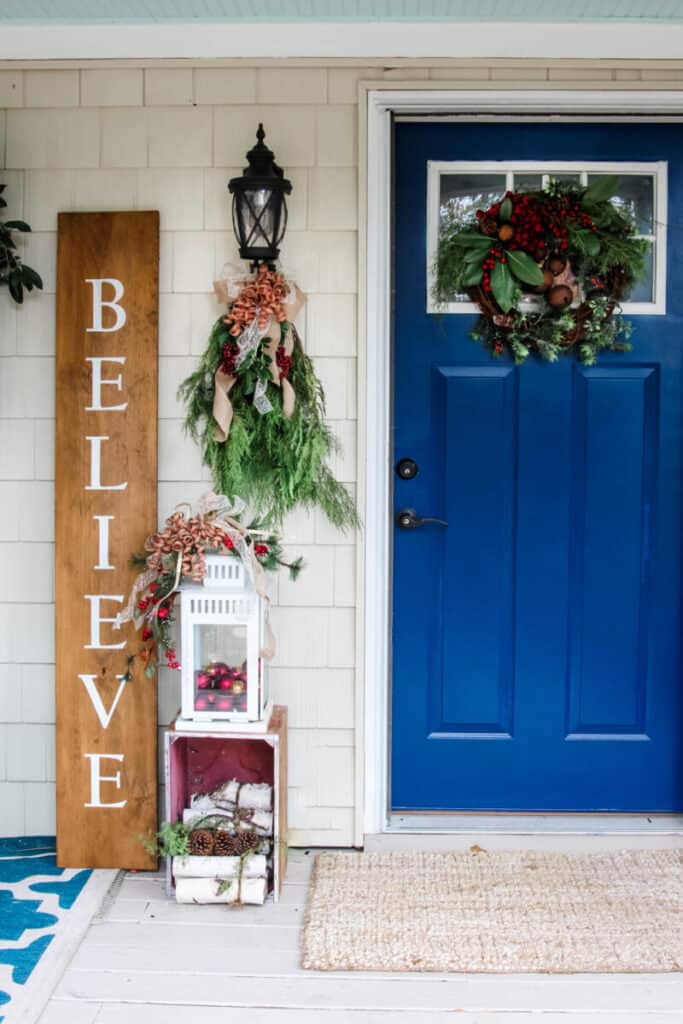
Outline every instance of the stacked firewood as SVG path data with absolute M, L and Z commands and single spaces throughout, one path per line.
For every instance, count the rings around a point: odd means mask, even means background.
M 192 795 L 190 807 L 183 810 L 183 824 L 189 828 L 189 855 L 173 858 L 172 866 L 177 903 L 263 903 L 271 885 L 273 869 L 273 787 L 264 783 L 242 783 L 232 778 L 210 793 Z

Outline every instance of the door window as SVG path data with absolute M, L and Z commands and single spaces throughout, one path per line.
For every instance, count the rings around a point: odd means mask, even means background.
M 634 287 L 628 300 L 622 304 L 625 313 L 650 315 L 666 313 L 666 234 L 667 162 L 642 164 L 630 163 L 607 163 L 555 164 L 538 162 L 517 164 L 448 162 L 428 161 L 428 198 L 427 241 L 428 251 L 427 312 L 476 313 L 479 308 L 465 295 L 455 294 L 445 307 L 435 307 L 432 300 L 433 270 L 441 225 L 447 220 L 466 221 L 473 217 L 477 209 L 484 209 L 496 202 L 506 190 L 523 191 L 543 189 L 551 179 L 588 185 L 601 176 L 619 174 L 619 188 L 612 201 L 632 218 L 636 236 L 648 240 L 646 275 Z

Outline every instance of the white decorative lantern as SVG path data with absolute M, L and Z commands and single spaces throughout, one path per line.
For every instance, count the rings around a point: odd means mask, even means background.
M 261 655 L 264 639 L 265 617 L 264 603 L 247 577 L 241 560 L 231 556 L 207 555 L 206 560 L 206 575 L 202 584 L 183 584 L 180 589 L 181 598 L 182 718 L 196 721 L 259 722 L 270 714 L 270 704 L 266 666 Z

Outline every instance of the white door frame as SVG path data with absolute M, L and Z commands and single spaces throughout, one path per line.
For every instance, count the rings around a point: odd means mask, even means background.
M 391 130 L 392 116 L 401 114 L 438 115 L 451 114 L 476 120 L 489 114 L 577 116 L 603 114 L 614 120 L 678 120 L 683 114 L 683 91 L 494 90 L 484 91 L 438 88 L 425 81 L 394 89 L 380 83 L 360 83 L 360 132 L 359 333 L 359 368 L 358 499 L 365 527 L 359 548 L 358 565 L 361 594 L 358 614 L 357 709 L 357 818 L 356 841 L 359 846 L 365 836 L 396 830 L 389 827 L 389 704 L 391 660 L 391 574 L 392 498 L 391 451 L 391 229 L 392 217 Z M 406 827 L 421 831 L 463 830 L 465 816 L 445 822 L 431 816 L 418 826 L 405 815 Z M 499 829 L 517 828 L 512 816 L 496 819 Z

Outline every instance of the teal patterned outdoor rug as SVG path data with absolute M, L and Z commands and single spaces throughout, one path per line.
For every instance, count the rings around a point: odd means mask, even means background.
M 0 1020 L 10 1024 L 35 1021 L 81 939 L 93 913 L 98 909 L 114 873 L 59 868 L 56 864 L 54 836 L 0 839 Z

